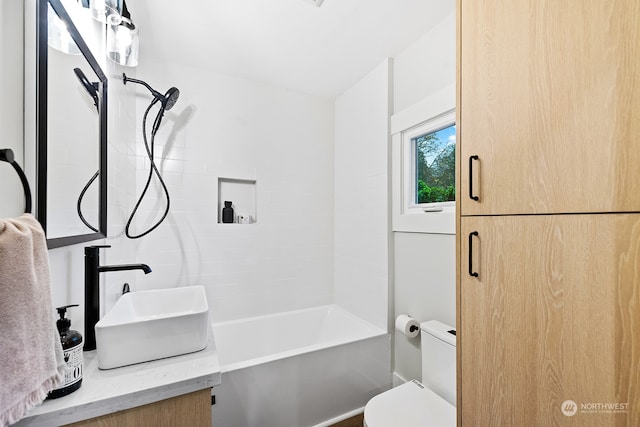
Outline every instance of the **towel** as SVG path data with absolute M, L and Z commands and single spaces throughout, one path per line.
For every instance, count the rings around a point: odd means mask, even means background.
M 46 397 L 48 392 L 62 384 L 66 367 L 60 340 L 55 323 L 55 314 L 52 306 L 48 255 L 44 231 L 37 220 L 29 213 L 13 219 L 0 219 L 0 427 L 11 424 L 23 417 L 27 410 L 41 403 Z

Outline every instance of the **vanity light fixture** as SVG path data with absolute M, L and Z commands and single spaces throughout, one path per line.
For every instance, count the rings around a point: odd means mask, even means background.
M 109 59 L 121 65 L 135 68 L 138 64 L 139 45 L 138 29 L 133 22 L 125 0 L 60 0 L 64 7 L 69 12 L 74 8 L 78 9 L 82 8 L 87 9 L 94 19 L 106 25 L 106 54 Z M 48 28 L 48 38 L 50 46 L 65 53 L 79 55 L 80 51 L 73 41 L 64 24 L 59 18 L 53 9 L 49 5 Z M 71 14 L 79 16 L 77 12 Z

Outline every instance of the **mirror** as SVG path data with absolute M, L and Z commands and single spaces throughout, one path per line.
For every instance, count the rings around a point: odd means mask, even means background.
M 36 207 L 37 217 L 46 232 L 48 248 L 54 248 L 95 240 L 106 237 L 106 210 L 107 194 L 106 175 L 107 153 L 107 78 L 62 4 L 61 0 L 38 0 L 37 71 L 37 147 L 36 151 L 37 163 Z

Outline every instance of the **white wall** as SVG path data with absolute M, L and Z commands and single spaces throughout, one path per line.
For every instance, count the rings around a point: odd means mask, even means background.
M 455 2 L 451 0 L 446 0 L 450 5 L 450 11 L 440 23 L 428 31 L 419 39 L 400 53 L 394 59 L 394 112 L 399 112 L 419 102 L 447 86 L 455 83 Z
M 335 261 L 334 286 L 335 302 L 352 312 L 386 330 L 388 321 L 389 264 L 389 247 L 390 231 L 389 220 L 389 120 L 392 100 L 390 88 L 392 60 L 386 60 L 355 85 L 337 98 L 335 104 Z
M 451 234 L 397 233 L 393 236 L 394 246 L 394 318 L 400 314 L 409 314 L 421 322 L 433 319 L 455 326 L 455 236 Z M 450 0 L 451 4 L 451 12 L 442 22 L 394 58 L 394 112 L 400 112 L 408 108 L 444 88 L 455 83 L 455 4 Z M 403 335 L 394 331 L 394 373 L 405 379 L 421 379 L 420 350 L 420 338 L 408 339 Z
M 23 56 L 24 46 L 23 29 L 24 23 L 23 0 L 1 0 L 0 5 L 0 67 L 0 127 L 2 131 L 0 137 L 0 149 L 9 148 L 13 150 L 17 162 L 24 170 L 23 141 Z M 0 197 L 0 217 L 14 217 L 24 212 L 24 196 L 20 180 L 10 163 L 1 162 L 0 167 L 0 181 L 2 185 L 2 193 Z
M 455 236 L 443 234 L 394 233 L 395 273 L 394 311 L 396 316 L 406 312 L 421 322 L 434 319 L 449 325 L 455 325 Z M 404 335 L 395 331 L 394 352 L 394 372 L 405 379 L 421 379 L 421 369 L 420 338 L 409 339 Z
M 159 166 L 168 185 L 171 197 L 171 211 L 166 221 L 152 233 L 130 244 L 136 247 L 137 261 L 149 264 L 155 272 L 137 281 L 138 289 L 200 284 L 206 287 L 213 319 L 219 321 L 329 303 L 333 300 L 333 175 L 333 101 L 178 64 L 155 63 L 152 58 L 142 57 L 136 74 L 162 93 L 174 85 L 181 91 L 178 103 L 165 117 L 157 139 L 156 151 L 165 155 Z M 219 177 L 256 181 L 257 222 L 253 224 L 218 224 L 218 181 Z M 154 184 L 149 202 L 143 204 L 134 232 L 139 232 L 155 220 L 164 207 L 164 200 Z M 142 190 L 148 165 L 138 128 L 138 141 L 129 147 L 137 168 L 137 191 Z M 127 84 L 128 90 L 137 91 L 139 120 L 151 99 L 146 89 Z

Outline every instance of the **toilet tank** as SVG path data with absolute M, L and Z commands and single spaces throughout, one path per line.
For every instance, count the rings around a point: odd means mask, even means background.
M 456 406 L 456 343 L 455 328 L 434 320 L 421 323 L 421 346 L 422 368 L 422 383 L 427 387 L 442 397 L 454 406 Z

